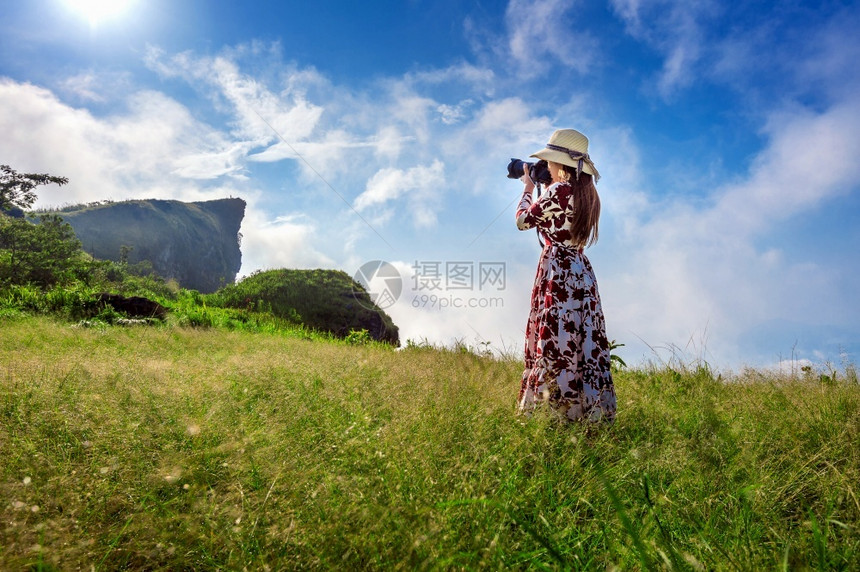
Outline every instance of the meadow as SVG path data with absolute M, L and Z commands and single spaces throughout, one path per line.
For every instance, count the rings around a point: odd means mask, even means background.
M 860 566 L 860 390 L 853 367 L 839 373 L 746 371 L 720 376 L 704 365 L 652 365 L 616 371 L 619 417 L 612 427 L 559 426 L 548 413 L 522 418 L 515 409 L 521 364 L 463 346 L 445 349 L 413 344 L 399 351 L 360 336 L 339 341 L 301 329 L 266 332 L 167 325 L 81 327 L 55 318 L 9 314 L 0 321 L 0 570 L 67 570 L 504 569 L 857 570 Z

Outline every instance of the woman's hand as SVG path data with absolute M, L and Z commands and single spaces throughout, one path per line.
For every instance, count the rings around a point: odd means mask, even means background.
M 525 185 L 524 191 L 529 193 L 533 192 L 534 188 L 535 188 L 535 184 L 530 177 L 528 168 L 524 168 L 524 174 L 520 179 Z

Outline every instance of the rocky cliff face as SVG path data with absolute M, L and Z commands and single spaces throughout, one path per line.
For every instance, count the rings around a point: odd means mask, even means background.
M 241 265 L 240 236 L 239 231 L 246 207 L 245 200 L 234 198 L 190 203 L 168 200 L 139 200 L 105 204 L 58 213 L 72 226 L 84 249 L 96 258 L 119 261 L 123 252 L 127 252 L 127 262 L 132 263 L 148 260 L 160 276 L 176 279 L 182 287 L 206 293 L 213 292 L 224 285 L 233 283 Z

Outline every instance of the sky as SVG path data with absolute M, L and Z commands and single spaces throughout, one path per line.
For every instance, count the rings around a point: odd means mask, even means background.
M 66 187 L 41 187 L 36 207 L 131 199 L 211 200 L 239 196 L 248 202 L 242 229 L 242 275 L 275 268 L 330 268 L 369 278 L 370 291 L 397 295 L 379 299 L 400 329 L 401 343 L 459 344 L 520 354 L 540 246 L 535 233 L 518 231 L 513 219 L 523 184 L 506 178 L 508 161 L 540 150 L 556 128 L 575 128 L 589 136 L 602 204 L 599 242 L 587 251 L 597 276 L 610 339 L 628 364 L 702 364 L 728 371 L 793 364 L 842 367 L 857 361 L 860 350 L 860 39 L 860 6 L 857 2 L 641 0 L 567 0 L 339 2 L 156 0 L 0 0 L 0 162 L 22 172 L 44 172 L 70 178 Z

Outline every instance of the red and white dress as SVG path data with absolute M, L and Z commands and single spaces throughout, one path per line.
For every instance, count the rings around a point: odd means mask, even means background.
M 520 411 L 530 412 L 539 402 L 546 402 L 556 411 L 570 420 L 580 420 L 613 422 L 616 411 L 616 397 L 610 369 L 610 352 L 597 284 L 591 265 L 582 248 L 573 244 L 570 230 L 576 202 L 572 186 L 566 183 L 554 183 L 534 203 L 530 192 L 524 192 L 517 211 L 517 227 L 522 230 L 537 228 L 544 243 L 531 296 L 531 305 L 525 340 L 525 364 L 519 396 Z

